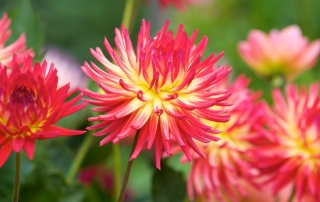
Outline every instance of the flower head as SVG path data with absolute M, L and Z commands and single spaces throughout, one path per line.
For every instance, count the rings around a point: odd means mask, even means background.
M 178 9 L 180 9 L 180 10 L 184 8 L 186 2 L 187 3 L 191 3 L 192 0 L 158 0 L 161 7 L 161 8 L 165 8 L 169 6 L 171 4 Z
M 276 30 L 272 30 L 268 36 L 266 34 L 258 30 L 251 31 L 248 36 L 248 41 L 239 43 L 238 49 L 241 56 L 248 65 L 261 76 L 270 77 L 280 75 L 284 77 L 288 80 L 292 80 L 300 74 L 314 66 L 319 56 L 320 50 L 320 39 L 308 44 L 308 38 L 302 36 L 300 28 L 295 25 L 291 25 L 280 31 Z
M 9 28 L 11 21 L 8 17 L 9 16 L 5 13 L 1 19 L 0 20 L 0 63 L 1 63 L 6 66 L 10 67 L 11 65 L 10 63 L 12 59 L 13 54 L 17 54 L 17 61 L 20 65 L 22 63 L 23 59 L 26 55 L 32 55 L 34 54 L 32 50 L 33 49 L 26 49 L 26 38 L 25 34 L 21 34 L 19 38 L 13 43 L 9 45 L 5 44 L 11 35 L 11 31 Z
M 274 105 L 272 109 L 268 108 L 265 113 L 267 117 L 268 132 L 266 136 L 272 144 L 262 147 L 257 151 L 259 158 L 256 163 L 262 171 L 263 177 L 269 179 L 265 182 L 271 182 L 273 194 L 277 193 L 287 186 L 293 186 L 296 200 L 300 201 L 306 196 L 312 196 L 316 201 L 320 201 L 320 194 L 319 190 L 320 186 L 320 108 L 319 83 L 315 83 L 309 87 L 309 91 L 303 86 L 299 92 L 297 87 L 293 85 L 287 85 L 286 94 L 284 99 L 280 90 L 273 90 Z
M 115 42 L 117 47 L 117 51 L 111 47 L 108 41 L 104 40 L 104 45 L 115 64 L 111 63 L 103 54 L 99 47 L 91 51 L 94 57 L 100 61 L 108 72 L 103 71 L 93 63 L 85 63 L 82 68 L 85 73 L 98 84 L 105 94 L 101 94 L 85 90 L 84 94 L 91 98 L 88 102 L 99 107 L 92 110 L 107 113 L 96 117 L 89 118 L 90 121 L 102 121 L 89 129 L 103 128 L 94 134 L 98 136 L 111 133 L 99 143 L 103 145 L 111 141 L 116 143 L 121 139 L 134 135 L 139 130 L 140 132 L 137 145 L 130 159 L 136 158 L 145 144 L 149 150 L 155 145 L 156 166 L 160 169 L 160 160 L 163 149 L 170 155 L 171 151 L 169 142 L 173 139 L 178 143 L 190 159 L 190 148 L 198 152 L 200 156 L 204 156 L 194 143 L 194 139 L 207 143 L 217 139 L 214 135 L 219 132 L 200 122 L 198 118 L 205 118 L 212 121 L 227 122 L 229 118 L 225 111 L 215 111 L 208 108 L 215 105 L 227 105 L 224 101 L 229 95 L 226 90 L 209 91 L 214 85 L 231 71 L 229 67 L 214 68 L 214 64 L 223 54 L 215 56 L 212 54 L 201 62 L 201 57 L 209 40 L 204 36 L 197 46 L 194 42 L 197 34 L 196 30 L 189 39 L 181 24 L 175 37 L 171 31 L 167 31 L 168 20 L 154 38 L 150 38 L 150 24 L 143 20 L 138 38 L 136 51 L 134 51 L 127 30 L 123 27 L 116 30 Z
M 189 197 L 191 199 L 201 199 L 204 201 L 221 201 L 228 200 L 235 201 L 240 198 L 245 198 L 248 194 L 242 185 L 247 183 L 247 187 L 255 185 L 254 178 L 257 174 L 258 170 L 251 164 L 251 150 L 262 134 L 260 132 L 263 126 L 263 122 L 261 121 L 262 113 L 260 103 L 256 103 L 256 99 L 259 97 L 259 93 L 252 93 L 247 87 L 250 81 L 243 76 L 241 76 L 229 87 L 226 80 L 219 82 L 218 88 L 224 88 L 228 87 L 231 94 L 229 101 L 235 104 L 230 109 L 231 118 L 229 122 L 225 123 L 218 123 L 203 119 L 202 120 L 205 124 L 210 126 L 214 129 L 223 131 L 217 135 L 221 140 L 205 144 L 198 142 L 199 148 L 209 157 L 205 159 L 196 157 L 193 162 L 187 184 Z M 226 110 L 222 107 L 218 107 L 214 106 L 213 109 L 217 111 Z
M 32 63 L 32 56 L 27 56 L 20 67 L 17 56 L 14 55 L 12 61 L 12 68 L 10 74 L 6 66 L 0 64 L 0 147 L 0 167 L 2 166 L 12 151 L 20 152 L 23 148 L 29 158 L 33 158 L 35 147 L 35 139 L 39 140 L 63 136 L 81 134 L 85 131 L 75 130 L 70 130 L 53 125 L 61 118 L 71 114 L 83 108 L 85 103 L 73 106 L 83 96 L 80 94 L 69 101 L 65 102 L 68 97 L 76 91 L 68 92 L 69 84 L 57 89 L 58 78 L 57 71 L 52 63 L 46 74 L 47 64 L 45 61 L 41 64 L 36 62 L 33 68 Z

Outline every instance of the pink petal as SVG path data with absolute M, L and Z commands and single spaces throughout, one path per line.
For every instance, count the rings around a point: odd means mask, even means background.
M 313 42 L 304 50 L 304 51 L 299 58 L 297 62 L 296 66 L 305 67 L 312 67 L 317 62 L 320 52 L 320 40 L 318 40 Z
M 24 147 L 25 143 L 25 138 L 23 138 L 19 136 L 15 138 L 12 138 L 12 149 L 16 152 L 20 152 L 23 147 Z
M 30 140 L 26 140 L 24 147 L 24 151 L 25 151 L 28 158 L 32 160 L 34 155 L 35 146 L 35 142 L 34 140 L 28 141 Z

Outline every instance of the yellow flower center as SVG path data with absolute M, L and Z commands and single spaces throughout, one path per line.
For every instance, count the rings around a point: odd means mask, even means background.
M 203 119 L 202 122 L 207 124 L 208 125 L 209 125 L 214 129 L 221 131 L 220 133 L 216 135 L 220 140 L 216 142 L 215 141 L 215 145 L 221 147 L 228 146 L 228 148 L 236 149 L 239 150 L 244 151 L 249 147 L 250 143 L 241 139 L 242 136 L 248 134 L 249 132 L 249 126 L 247 125 L 243 125 L 240 127 L 233 127 L 236 118 L 234 117 L 227 122 L 223 122 L 219 123 L 220 122 L 214 122 Z
M 310 127 L 305 133 L 305 135 L 300 135 L 300 137 L 293 138 L 287 145 L 288 146 L 292 147 L 290 154 L 292 156 L 300 157 L 303 162 L 303 163 L 307 163 L 313 165 L 320 164 L 320 142 L 317 138 L 317 134 L 316 129 L 315 127 Z

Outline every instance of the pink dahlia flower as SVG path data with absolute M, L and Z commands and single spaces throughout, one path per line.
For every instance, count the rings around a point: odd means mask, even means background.
M 27 56 L 21 66 L 18 62 L 18 57 L 14 55 L 12 61 L 12 67 L 9 71 L 6 66 L 0 64 L 0 154 L 0 167 L 4 164 L 12 151 L 19 152 L 23 149 L 31 160 L 34 154 L 35 146 L 35 140 L 39 140 L 53 138 L 60 136 L 75 135 L 84 133 L 86 131 L 74 130 L 70 130 L 53 125 L 60 119 L 73 113 L 85 107 L 85 103 L 74 106 L 75 103 L 81 99 L 81 94 L 66 102 L 66 100 L 74 91 L 68 93 L 69 85 L 66 85 L 58 89 L 57 88 L 58 79 L 57 75 L 57 71 L 52 63 L 47 72 L 47 64 L 45 61 L 41 64 L 36 62 L 33 68 L 32 56 Z
M 180 10 L 184 9 L 186 3 L 190 3 L 193 1 L 191 0 L 158 0 L 159 3 L 161 8 L 165 8 L 169 6 L 169 5 L 173 5 L 175 7 Z
M 278 193 L 287 186 L 293 187 L 290 193 L 294 193 L 294 200 L 301 201 L 306 197 L 310 198 L 310 196 L 315 200 L 306 200 L 311 202 L 316 201 L 320 201 L 320 108 L 319 83 L 314 83 L 308 90 L 303 86 L 299 92 L 297 87 L 293 85 L 287 85 L 286 94 L 284 99 L 280 90 L 273 90 L 274 105 L 272 109 L 268 108 L 265 113 L 267 117 L 267 124 L 269 131 L 266 136 L 269 140 L 272 143 L 266 147 L 262 147 L 257 150 L 259 158 L 256 164 L 261 169 L 263 178 L 267 178 L 266 183 L 270 183 L 274 194 Z
M 299 27 L 295 25 L 291 25 L 280 31 L 276 30 L 272 30 L 269 35 L 266 34 L 258 30 L 254 30 L 249 33 L 247 41 L 239 43 L 238 47 L 240 55 L 249 66 L 257 73 L 262 76 L 269 77 L 280 75 L 284 77 L 289 81 L 293 79 L 303 72 L 311 68 L 316 64 L 320 51 L 320 40 L 317 40 L 310 43 L 306 37 L 303 37 Z
M 130 158 L 136 158 L 145 144 L 149 150 L 155 145 L 156 166 L 160 169 L 160 161 L 163 150 L 170 155 L 172 154 L 170 147 L 170 141 L 173 137 L 190 159 L 190 149 L 195 150 L 200 156 L 205 157 L 195 144 L 194 139 L 207 143 L 218 139 L 215 135 L 218 131 L 212 129 L 199 121 L 202 117 L 212 121 L 225 122 L 229 120 L 229 116 L 223 111 L 216 111 L 209 108 L 215 105 L 226 105 L 225 101 L 229 96 L 226 90 L 209 91 L 215 84 L 226 76 L 232 70 L 227 67 L 213 69 L 214 64 L 223 54 L 216 55 L 212 54 L 206 59 L 201 61 L 201 57 L 209 40 L 204 36 L 198 45 L 194 44 L 197 34 L 196 30 L 189 39 L 181 24 L 175 37 L 172 31 L 167 31 L 169 23 L 168 20 L 154 38 L 150 38 L 150 24 L 143 20 L 137 42 L 136 50 L 134 50 L 127 30 L 123 27 L 116 30 L 115 42 L 117 50 L 112 48 L 106 38 L 104 42 L 105 47 L 114 63 L 112 63 L 105 57 L 100 48 L 90 49 L 93 56 L 102 63 L 106 71 L 102 70 L 93 63 L 85 63 L 82 69 L 89 77 L 95 81 L 104 92 L 101 94 L 84 89 L 84 94 L 91 98 L 88 102 L 99 107 L 93 109 L 94 111 L 105 113 L 96 117 L 89 118 L 90 121 L 102 121 L 98 124 L 87 129 L 91 130 L 101 128 L 99 132 L 95 132 L 95 136 L 108 135 L 100 142 L 101 146 L 111 141 L 115 143 L 124 138 L 135 135 L 137 131 L 140 131 L 136 146 Z
M 11 35 L 11 31 L 9 28 L 11 21 L 8 17 L 9 16 L 5 13 L 0 20 L 0 63 L 1 63 L 6 66 L 10 67 L 13 54 L 17 54 L 17 61 L 19 64 L 22 63 L 23 59 L 26 55 L 32 55 L 34 54 L 32 50 L 33 49 L 26 49 L 26 38 L 25 34 L 21 34 L 19 38 L 13 43 L 9 45 L 5 43 L 7 42 L 7 41 Z
M 231 117 L 229 122 L 225 123 L 219 123 L 208 120 L 202 120 L 206 125 L 210 126 L 214 129 L 223 131 L 216 136 L 220 138 L 219 141 L 206 144 L 198 143 L 202 152 L 207 155 L 207 159 L 199 158 L 195 158 L 191 168 L 187 184 L 188 195 L 191 200 L 208 201 L 242 201 L 239 199 L 244 199 L 249 202 L 250 193 L 257 192 L 256 188 L 255 177 L 259 172 L 251 163 L 253 154 L 250 150 L 257 144 L 259 144 L 259 139 L 262 135 L 261 131 L 263 127 L 261 105 L 255 101 L 260 95 L 256 93 L 252 93 L 247 87 L 250 81 L 241 75 L 230 87 L 231 96 L 229 100 L 234 103 L 230 110 Z M 214 106 L 211 110 L 220 111 L 226 110 L 223 108 Z M 226 88 L 226 82 L 220 82 L 220 87 Z

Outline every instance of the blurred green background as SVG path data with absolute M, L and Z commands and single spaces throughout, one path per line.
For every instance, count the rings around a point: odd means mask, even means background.
M 205 35 L 210 39 L 204 57 L 213 52 L 218 53 L 224 50 L 225 54 L 220 63 L 226 63 L 233 67 L 233 78 L 243 73 L 252 79 L 250 87 L 255 90 L 262 90 L 264 98 L 270 101 L 270 92 L 271 88 L 268 82 L 256 76 L 241 59 L 237 50 L 237 43 L 246 39 L 248 32 L 252 29 L 259 29 L 268 33 L 274 28 L 281 29 L 289 25 L 296 24 L 302 29 L 303 35 L 312 40 L 320 38 L 320 0 L 261 0 L 257 1 L 247 0 L 203 0 L 195 5 L 187 5 L 183 11 L 178 11 L 174 8 L 160 9 L 157 1 L 141 1 L 131 37 L 134 45 L 143 18 L 151 21 L 151 27 L 153 35 L 161 28 L 165 20 L 170 19 L 170 29 L 175 31 L 179 24 L 184 24 L 185 29 L 189 35 L 195 30 L 199 29 L 198 40 Z M 89 48 L 101 47 L 103 49 L 103 40 L 105 36 L 113 46 L 114 29 L 120 26 L 126 0 L 53 0 L 49 1 L 39 0 L 0 0 L 0 16 L 7 11 L 12 21 L 11 27 L 13 31 L 10 42 L 16 40 L 23 31 L 27 33 L 27 47 L 33 47 L 38 54 L 37 59 L 41 60 L 43 56 L 43 47 L 50 46 L 55 46 L 75 57 L 81 64 L 85 61 L 96 61 L 90 54 Z M 93 182 L 92 186 L 84 186 L 77 181 L 71 185 L 65 183 L 64 178 L 84 136 L 78 136 L 37 142 L 35 159 L 33 161 L 23 158 L 21 193 L 21 201 L 106 201 L 111 200 L 111 195 L 98 184 Z M 146 201 L 173 200 L 177 201 L 184 200 L 185 188 L 184 183 L 189 165 L 181 165 L 177 156 L 174 157 L 163 163 L 163 173 L 156 170 L 152 158 L 153 154 L 144 152 L 135 162 L 129 184 L 129 189 L 132 193 L 131 201 Z M 92 144 L 90 151 L 82 167 L 89 167 L 94 165 L 108 169 L 112 163 L 111 152 L 111 146 L 98 147 L 100 138 L 96 138 Z M 0 201 L 11 201 L 11 196 L 13 184 L 14 156 L 11 156 L 7 163 L 0 170 Z M 87 125 L 86 117 L 90 115 L 88 109 L 73 116 L 63 119 L 59 124 L 72 128 L 84 129 Z M 297 78 L 295 82 L 301 84 L 309 84 L 320 79 L 320 66 L 319 61 L 314 68 Z M 158 187 L 152 187 L 152 181 L 162 179 L 161 175 L 172 177 L 172 189 L 158 191 Z M 124 145 L 121 149 L 123 167 L 126 165 L 130 149 Z M 177 189 L 181 190 L 182 194 L 167 195 L 174 198 L 162 198 L 161 193 L 166 191 L 175 193 Z M 178 173 L 182 171 L 183 176 Z M 156 196 L 152 198 L 151 193 Z

